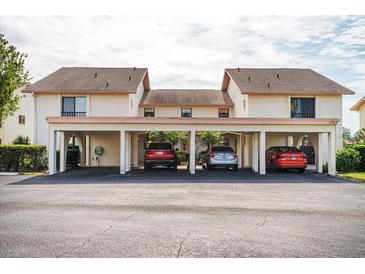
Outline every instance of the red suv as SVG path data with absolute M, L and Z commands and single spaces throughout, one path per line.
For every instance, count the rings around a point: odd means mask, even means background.
M 177 159 L 176 152 L 173 147 L 171 143 L 163 142 L 158 143 L 156 142 L 152 142 L 154 143 L 149 143 L 144 156 L 144 169 L 146 170 L 151 168 L 154 166 L 166 166 L 172 168 L 173 170 L 177 170 Z
M 295 147 L 285 146 L 277 146 L 275 147 L 271 147 L 266 150 L 266 166 L 272 170 L 281 169 L 297 169 L 300 173 L 304 172 L 304 171 L 307 166 L 307 157 L 305 154 Z

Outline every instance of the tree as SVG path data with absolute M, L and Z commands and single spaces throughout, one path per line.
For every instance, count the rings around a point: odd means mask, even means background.
M 343 145 L 345 146 L 349 144 L 352 144 L 353 140 L 352 139 L 351 132 L 348 128 L 344 127 L 342 128 L 343 130 Z
M 25 70 L 25 59 L 27 55 L 18 51 L 15 46 L 9 44 L 9 42 L 4 38 L 4 34 L 0 34 L 0 127 L 2 127 L 5 120 L 14 113 L 18 109 L 19 105 L 20 96 L 14 94 L 14 90 L 28 83 L 30 79 L 28 71 Z
M 170 142 L 174 147 L 179 141 L 182 142 L 186 142 L 187 140 L 187 135 L 185 132 L 173 131 L 150 131 L 148 135 L 148 139 L 155 142 Z
M 354 134 L 353 138 L 353 142 L 356 144 L 365 144 L 365 128 L 360 129 L 359 131 Z
M 205 132 L 201 132 L 201 141 L 202 145 L 206 146 L 208 150 L 212 145 L 216 145 L 222 142 L 223 141 L 223 137 L 219 132 L 203 131 Z
M 30 143 L 30 138 L 27 136 L 18 135 L 13 141 L 12 144 L 17 145 L 29 145 Z

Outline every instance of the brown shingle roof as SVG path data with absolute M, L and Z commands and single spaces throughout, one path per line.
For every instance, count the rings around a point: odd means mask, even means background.
M 103 68 L 81 67 L 65 67 L 56 71 L 26 88 L 23 92 L 61 92 L 110 93 L 134 93 L 143 79 L 144 81 L 145 89 L 149 90 L 149 82 L 146 68 Z
M 359 111 L 361 107 L 365 104 L 365 96 L 361 98 L 351 109 L 351 111 Z
M 237 68 L 233 69 L 226 69 L 221 90 L 227 90 L 228 87 L 229 77 L 238 85 L 242 93 L 260 93 L 264 94 L 268 93 L 277 94 L 354 94 L 354 92 L 318 73 L 310 69 L 284 68 L 275 69 L 257 68 Z
M 218 90 L 200 89 L 158 89 L 145 92 L 141 100 L 140 106 L 172 105 L 201 106 L 233 106 L 233 103 L 227 92 Z

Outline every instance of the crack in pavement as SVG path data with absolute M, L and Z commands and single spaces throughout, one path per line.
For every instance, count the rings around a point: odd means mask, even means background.
M 180 256 L 181 251 L 183 247 L 183 244 L 188 237 L 191 233 L 189 233 L 180 241 L 179 246 L 179 248 L 177 253 L 177 257 L 175 258 L 179 258 Z
M 109 227 L 104 230 L 100 233 L 97 233 L 88 237 L 86 240 L 77 246 L 74 247 L 56 256 L 56 258 L 58 258 L 62 257 L 66 254 L 81 248 L 88 243 L 90 243 L 91 239 L 95 237 L 100 235 L 104 235 L 108 232 L 110 231 L 116 226 L 124 222 L 133 217 L 138 213 L 136 212 L 134 212 L 121 220 L 113 224 L 109 225 Z
M 260 224 L 256 226 L 253 230 L 254 231 L 258 230 L 260 228 L 266 224 L 267 220 L 267 214 L 265 214 L 264 219 L 264 221 Z

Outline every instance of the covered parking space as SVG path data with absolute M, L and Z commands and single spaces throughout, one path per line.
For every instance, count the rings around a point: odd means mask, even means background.
M 110 117 L 48 117 L 49 129 L 49 174 L 56 174 L 56 133 L 60 132 L 62 149 L 60 155 L 61 163 L 65 163 L 65 146 L 67 138 L 71 134 L 81 135 L 82 159 L 82 166 L 92 166 L 96 164 L 90 162 L 91 141 L 94 135 L 99 136 L 101 141 L 108 145 L 113 161 L 110 166 L 119 165 L 120 174 L 125 174 L 138 165 L 138 136 L 148 131 L 183 131 L 188 133 L 189 137 L 188 143 L 189 155 L 189 172 L 194 175 L 196 171 L 196 136 L 199 131 L 215 131 L 237 134 L 237 153 L 239 161 L 239 167 L 248 167 L 262 175 L 266 174 L 265 152 L 268 146 L 290 144 L 290 140 L 299 140 L 303 136 L 310 136 L 316 150 L 316 171 L 322 172 L 323 155 L 322 138 L 328 138 L 328 174 L 335 175 L 336 128 L 337 120 L 321 118 L 311 119 L 300 119 L 278 118 L 273 119 L 259 118 L 178 118 Z M 60 171 L 65 171 L 65 164 L 61 165 Z M 108 163 L 102 163 L 102 166 L 108 166 Z M 285 136 L 285 144 L 282 141 Z

